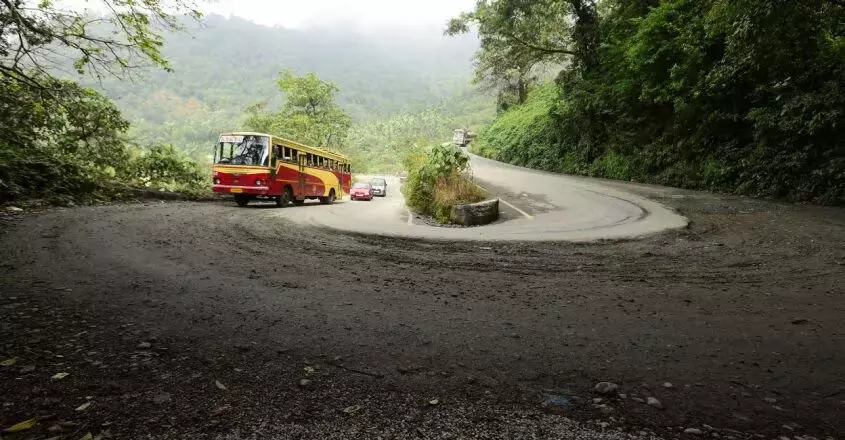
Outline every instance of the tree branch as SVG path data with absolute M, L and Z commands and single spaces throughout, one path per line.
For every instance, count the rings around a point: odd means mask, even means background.
M 502 33 L 507 37 L 512 39 L 521 45 L 527 48 L 537 51 L 552 54 L 562 54 L 575 56 L 577 53 L 571 50 L 567 49 L 559 49 L 543 47 L 533 44 L 521 39 L 512 33 Z

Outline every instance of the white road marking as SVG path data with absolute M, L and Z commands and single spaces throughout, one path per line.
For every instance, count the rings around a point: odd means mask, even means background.
M 499 201 L 505 204 L 513 209 L 525 217 L 530 220 L 533 220 L 534 217 L 510 203 L 505 200 L 501 198 L 498 198 Z M 489 191 L 487 189 L 475 182 L 473 182 L 475 185 L 485 191 Z
M 532 220 L 534 217 L 510 203 L 505 200 L 499 197 L 499 201 L 505 204 L 511 208 L 515 210 L 530 220 Z

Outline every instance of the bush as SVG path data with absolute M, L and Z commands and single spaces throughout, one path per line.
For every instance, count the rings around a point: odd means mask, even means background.
M 403 161 L 408 173 L 408 178 L 403 189 L 407 204 L 414 211 L 432 216 L 441 223 L 447 223 L 454 220 L 454 207 L 459 204 L 472 203 L 482 200 L 485 196 L 484 192 L 474 184 L 467 175 L 469 158 L 458 148 L 450 144 L 443 144 L 433 148 L 427 154 L 417 151 L 407 156 Z
M 555 148 L 556 143 L 554 122 L 551 116 L 551 111 L 558 97 L 558 88 L 553 84 L 545 84 L 530 92 L 524 104 L 514 107 L 500 115 L 495 122 L 482 132 L 471 146 L 473 152 L 482 156 L 518 165 L 553 171 L 562 171 Z
M 106 200 L 120 195 L 122 186 L 133 184 L 199 194 L 208 188 L 209 173 L 170 146 L 155 146 L 146 151 L 128 145 L 124 137 L 129 125 L 113 103 L 92 89 L 83 88 L 72 82 L 44 79 L 41 88 L 25 86 L 9 77 L 0 77 L 0 203 L 30 199 L 40 199 L 52 204 L 86 203 Z
M 101 170 L 91 167 L 85 163 L 73 160 L 50 148 L 22 148 L 18 145 L 2 144 L 0 148 L 0 202 L 5 202 L 24 199 L 43 199 L 49 203 L 65 205 L 69 202 L 89 202 L 101 197 L 97 192 L 99 186 L 97 182 L 103 178 L 104 174 Z
M 196 163 L 170 145 L 155 145 L 140 153 L 127 164 L 124 175 L 127 180 L 137 185 L 175 191 L 196 193 L 209 188 L 209 182 L 210 170 L 204 170 Z
M 434 184 L 434 196 L 432 210 L 434 219 L 442 223 L 455 222 L 455 206 L 463 204 L 479 202 L 486 197 L 486 193 L 473 182 L 463 173 L 454 172 L 437 178 Z

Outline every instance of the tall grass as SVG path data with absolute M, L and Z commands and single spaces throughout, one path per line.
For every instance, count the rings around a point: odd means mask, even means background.
M 436 220 L 442 223 L 454 222 L 456 220 L 454 207 L 463 204 L 475 203 L 483 200 L 486 196 L 486 192 L 477 186 L 466 174 L 458 172 L 452 172 L 450 174 L 437 178 L 434 185 L 433 211 L 433 215 Z

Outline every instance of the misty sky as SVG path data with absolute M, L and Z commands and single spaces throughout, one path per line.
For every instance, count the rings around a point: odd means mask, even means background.
M 284 27 L 301 29 L 314 26 L 337 25 L 351 26 L 364 31 L 374 28 L 408 29 L 421 28 L 444 27 L 448 19 L 463 11 L 472 10 L 477 0 L 218 0 L 214 3 L 203 5 L 204 10 L 225 15 L 236 15 L 264 25 L 280 25 Z
M 409 34 L 421 30 L 441 32 L 445 27 L 447 21 L 461 12 L 472 10 L 477 0 L 195 0 L 201 10 L 205 13 L 214 13 L 226 16 L 234 15 L 268 26 L 280 26 L 288 28 L 305 29 L 313 27 L 340 26 L 366 32 L 387 29 L 394 31 L 406 30 Z M 102 2 L 87 0 L 55 0 L 56 5 L 78 9 L 87 9 L 103 13 L 108 13 Z

